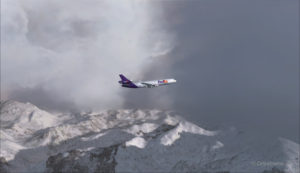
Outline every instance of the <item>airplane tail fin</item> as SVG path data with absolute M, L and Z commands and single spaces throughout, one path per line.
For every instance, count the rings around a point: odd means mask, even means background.
M 121 74 L 119 75 L 123 83 L 124 81 L 125 83 L 128 82 L 132 82 L 123 75 Z
M 135 84 L 124 76 L 125 75 L 120 74 L 119 77 L 120 75 L 121 81 L 119 81 L 120 85 L 121 83 L 123 87 L 124 86 L 134 88 L 138 88 Z

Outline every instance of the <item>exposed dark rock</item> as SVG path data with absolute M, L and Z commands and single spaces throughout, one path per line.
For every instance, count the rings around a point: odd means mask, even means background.
M 171 168 L 172 172 L 179 172 L 177 173 L 182 172 L 187 173 L 196 172 L 195 170 L 195 166 L 191 165 L 188 164 L 187 161 L 184 161 L 182 160 L 178 162 L 172 167 L 172 170 Z
M 284 171 L 279 169 L 279 168 L 274 167 L 270 170 L 266 170 L 262 172 L 264 173 L 287 173 Z
M 115 167 L 117 164 L 116 160 L 115 159 L 115 155 L 117 154 L 118 148 L 121 145 L 119 144 L 104 148 L 99 148 L 95 153 L 91 153 L 90 156 L 90 160 L 92 161 L 96 159 L 98 164 L 97 163 L 97 167 L 96 172 L 103 173 L 101 172 L 105 173 L 109 172 L 110 173 L 114 173 L 115 171 Z
M 9 172 L 8 169 L 8 165 L 9 167 L 8 163 L 4 157 L 0 157 L 0 172 L 3 173 L 8 173 Z
M 87 172 L 108 173 L 114 173 L 117 163 L 115 159 L 115 155 L 117 154 L 118 148 L 121 144 L 116 144 L 118 145 L 114 145 L 107 147 L 94 149 L 94 150 L 89 151 L 71 150 L 64 154 L 60 153 L 56 155 L 52 156 L 49 157 L 46 163 L 47 172 L 49 173 L 56 172 L 54 173 L 61 172 L 78 172 L 83 173 Z
M 78 150 L 72 150 L 68 152 L 67 151 L 67 156 L 65 156 L 61 153 L 57 154 L 58 155 L 51 156 L 49 157 L 46 163 L 47 172 L 56 172 L 54 173 L 61 172 L 88 172 L 88 168 L 87 165 L 81 165 L 79 161 L 80 161 L 79 158 L 83 152 L 82 152 Z
M 162 125 L 158 127 L 158 128 L 153 131 L 149 133 L 145 133 L 144 136 L 144 138 L 147 140 L 152 138 L 152 139 L 156 138 L 162 134 L 177 127 L 178 124 L 174 125 L 162 124 Z

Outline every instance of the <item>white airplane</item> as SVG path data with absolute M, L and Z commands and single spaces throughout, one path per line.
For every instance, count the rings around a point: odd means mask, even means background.
M 119 81 L 122 87 L 133 88 L 149 88 L 161 86 L 176 83 L 176 80 L 174 79 L 167 79 L 157 80 L 147 81 L 137 82 L 133 82 L 126 78 L 124 75 L 120 74 L 121 81 Z

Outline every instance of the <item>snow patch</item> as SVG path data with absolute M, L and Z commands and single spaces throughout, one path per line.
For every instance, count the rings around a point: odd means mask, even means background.
M 142 136 L 144 132 L 145 133 L 149 133 L 155 130 L 158 126 L 158 124 L 150 123 L 144 123 L 140 125 L 134 125 L 129 128 L 125 130 L 124 131 L 131 134 L 138 136 Z
M 177 127 L 170 131 L 161 138 L 161 144 L 166 145 L 171 145 L 177 140 L 180 138 L 180 135 L 183 131 L 184 132 L 201 135 L 209 136 L 213 136 L 217 134 L 217 132 L 211 131 L 206 130 L 192 123 L 185 121 L 181 121 L 178 125 Z
M 107 133 L 103 132 L 105 133 L 100 133 L 92 136 L 86 137 L 82 137 L 81 140 L 84 141 L 88 141 L 95 140 L 105 135 Z
M 283 138 L 280 137 L 279 140 L 282 144 L 283 146 L 283 150 L 284 150 L 287 157 L 286 166 L 285 171 L 288 172 L 295 173 L 299 173 L 300 169 L 299 171 L 299 144 L 296 143 L 287 139 Z
M 215 145 L 212 146 L 212 150 L 215 150 L 223 147 L 224 145 L 222 142 L 218 141 L 217 141 Z
M 147 143 L 144 138 L 140 137 L 136 137 L 134 138 L 129 141 L 128 141 L 125 143 L 126 147 L 133 146 L 140 148 L 146 148 L 144 147 L 148 144 Z

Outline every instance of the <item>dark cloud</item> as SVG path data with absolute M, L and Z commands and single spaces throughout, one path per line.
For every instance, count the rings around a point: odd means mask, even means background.
M 226 124 L 236 126 L 240 129 L 263 136 L 277 137 L 282 136 L 298 141 L 299 113 L 299 26 L 298 1 L 293 0 L 283 1 L 263 0 L 245 1 L 231 0 L 223 1 L 164 1 L 160 2 L 165 12 L 165 18 L 162 19 L 169 31 L 176 35 L 176 47 L 167 56 L 165 61 L 157 60 L 146 73 L 145 78 L 159 78 L 170 75 L 178 80 L 178 84 L 164 89 L 141 91 L 130 91 L 126 97 L 131 97 L 129 105 L 165 107 L 159 100 L 166 96 L 171 104 L 170 109 L 174 109 L 192 120 L 209 127 L 215 127 Z

